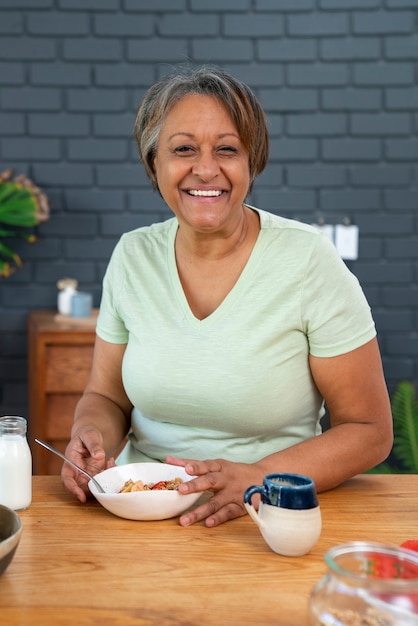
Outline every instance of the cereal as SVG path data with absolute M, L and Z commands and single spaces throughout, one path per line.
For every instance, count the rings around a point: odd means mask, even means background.
M 160 481 L 156 483 L 148 483 L 144 484 L 142 480 L 134 481 L 130 479 L 126 481 L 119 493 L 124 493 L 140 491 L 173 490 L 178 490 L 178 486 L 184 481 L 179 477 L 170 480 L 166 480 Z
M 376 609 L 369 607 L 365 613 L 361 613 L 351 610 L 339 610 L 335 609 L 327 612 L 327 618 L 321 618 L 320 626 L 397 626 L 391 616 Z

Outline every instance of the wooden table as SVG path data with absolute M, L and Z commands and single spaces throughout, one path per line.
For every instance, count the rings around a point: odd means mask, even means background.
M 270 551 L 248 515 L 210 530 L 201 524 L 185 528 L 179 526 L 177 519 L 154 522 L 129 521 L 112 516 L 95 501 L 82 505 L 65 492 L 57 476 L 34 476 L 34 498 L 29 509 L 21 513 L 24 530 L 15 558 L 0 580 L 0 624 L 10 626 L 71 626 L 228 626 L 255 625 L 304 626 L 309 623 L 307 609 L 311 589 L 325 571 L 324 553 L 333 544 L 355 540 L 371 540 L 397 545 L 409 538 L 418 538 L 418 475 L 360 475 L 335 490 L 319 495 L 323 519 L 323 531 L 319 542 L 308 556 L 295 558 L 282 557 Z

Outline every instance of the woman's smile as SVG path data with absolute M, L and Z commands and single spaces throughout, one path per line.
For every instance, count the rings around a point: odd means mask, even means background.
M 249 156 L 241 141 L 237 130 L 223 104 L 214 97 L 192 94 L 186 96 L 171 108 L 162 127 L 154 164 L 159 188 L 161 194 L 178 219 L 180 225 L 195 232 L 231 232 L 242 218 L 242 206 L 247 195 L 250 183 L 249 164 Z

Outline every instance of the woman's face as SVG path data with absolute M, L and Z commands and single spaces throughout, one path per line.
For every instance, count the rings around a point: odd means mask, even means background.
M 214 97 L 192 94 L 185 97 L 172 107 L 168 114 L 161 131 L 154 164 L 159 189 L 161 194 L 178 219 L 180 224 L 200 233 L 229 232 L 241 218 L 242 204 L 245 199 L 250 185 L 249 164 L 249 154 L 242 144 L 236 128 L 222 103 Z

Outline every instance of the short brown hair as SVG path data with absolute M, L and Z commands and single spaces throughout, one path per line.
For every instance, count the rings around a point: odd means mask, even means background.
M 225 107 L 236 127 L 241 141 L 249 154 L 250 191 L 257 175 L 261 173 L 267 164 L 269 153 L 269 138 L 265 113 L 259 101 L 249 87 L 223 70 L 215 67 L 204 66 L 198 69 L 183 68 L 176 72 L 166 76 L 154 84 L 146 93 L 138 109 L 134 130 L 141 160 L 152 183 L 154 189 L 158 189 L 154 163 L 161 129 L 165 119 L 172 106 L 184 97 L 190 94 L 206 95 L 216 97 Z

